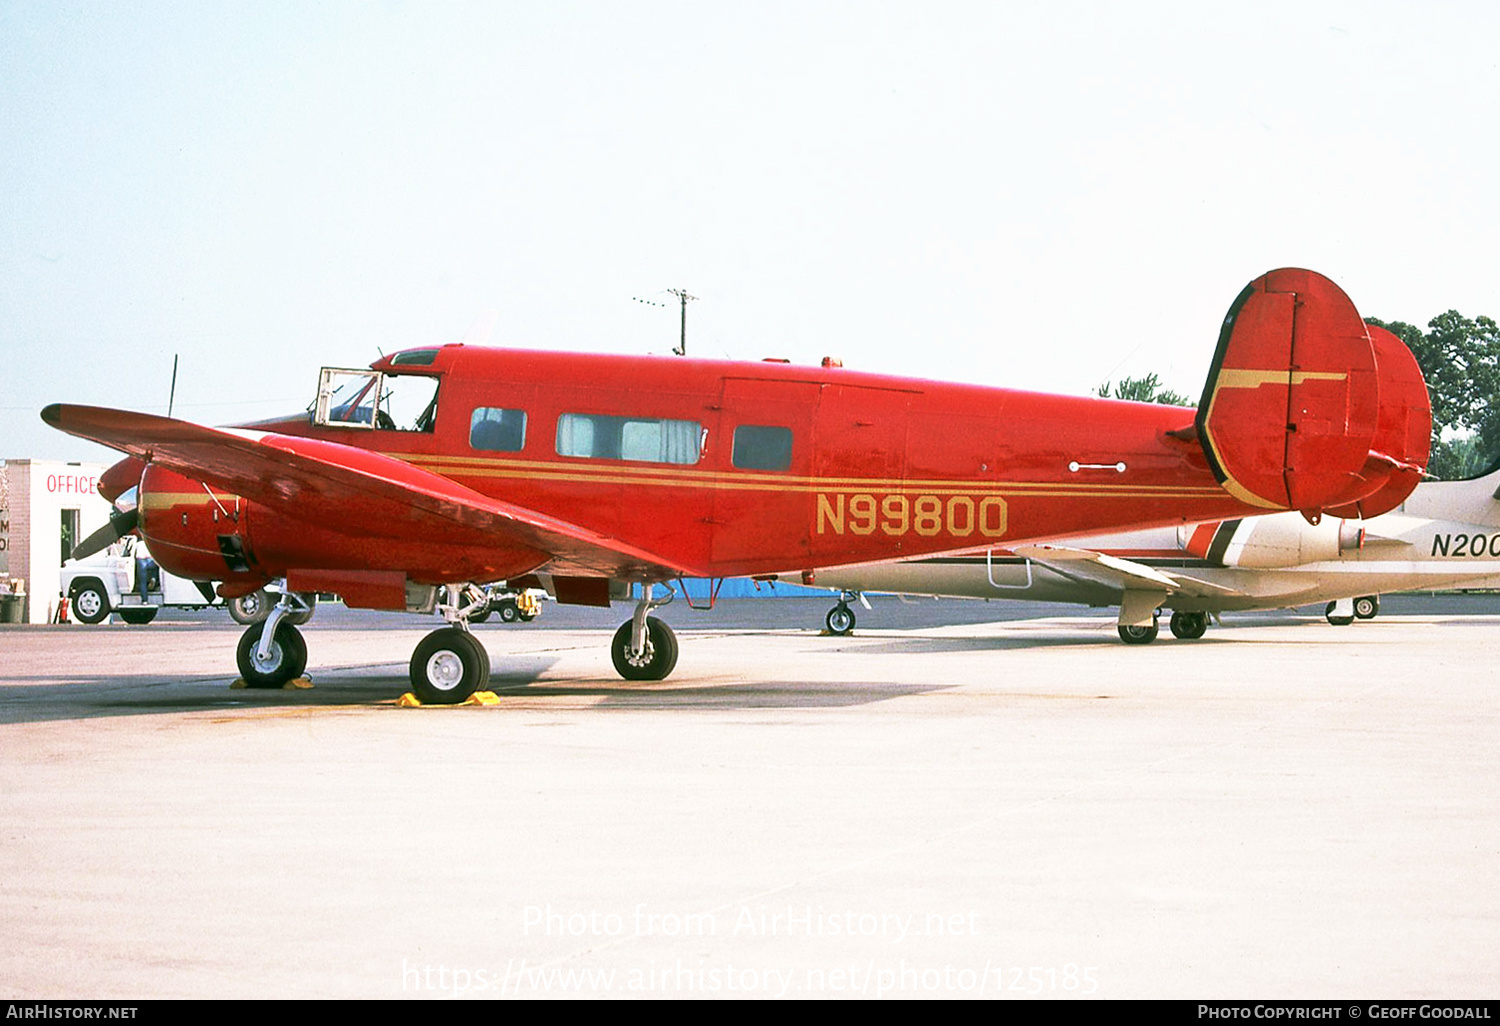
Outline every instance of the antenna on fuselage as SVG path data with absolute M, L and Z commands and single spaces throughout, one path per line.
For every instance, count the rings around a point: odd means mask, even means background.
M 178 367 L 179 354 L 174 354 L 173 368 L 169 393 L 169 403 L 166 417 L 171 418 L 175 399 L 175 389 Z

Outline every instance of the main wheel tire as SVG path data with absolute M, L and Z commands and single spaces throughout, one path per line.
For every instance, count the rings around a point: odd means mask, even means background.
M 513 623 L 518 621 L 521 616 L 518 606 L 513 599 L 503 599 L 498 606 L 498 614 L 501 620 L 506 623 Z
M 1325 608 L 1325 618 L 1330 625 L 1341 626 L 1346 626 L 1352 624 L 1354 617 L 1353 615 L 1346 615 L 1335 616 L 1334 613 L 1336 606 L 1336 602 L 1328 602 Z
M 263 624 L 253 624 L 243 633 L 237 648 L 237 661 L 242 679 L 252 688 L 277 688 L 302 674 L 306 668 L 307 658 L 306 642 L 295 627 L 283 621 L 277 628 L 272 640 L 268 656 L 264 659 L 259 658 L 258 651 L 264 628 Z
M 825 624 L 830 634 L 841 636 L 850 634 L 855 627 L 856 619 L 854 612 L 841 602 L 830 610 L 825 619 Z
M 627 621 L 617 630 L 611 645 L 611 656 L 616 669 L 622 678 L 634 681 L 661 680 L 669 676 L 676 664 L 679 652 L 678 642 L 672 629 L 662 621 L 654 617 L 646 617 L 647 641 L 644 653 L 639 657 L 633 657 L 630 652 L 632 621 Z
M 1152 643 L 1159 635 L 1159 624 L 1154 620 L 1149 626 L 1132 626 L 1120 625 L 1117 629 L 1119 636 L 1124 643 L 1134 645 L 1142 645 Z
M 143 608 L 124 608 L 117 610 L 117 614 L 129 625 L 145 625 L 153 621 L 159 611 L 158 607 L 147 607 Z
M 226 603 L 231 618 L 236 622 L 243 625 L 262 623 L 269 615 L 273 602 L 265 590 L 259 590 L 230 600 Z
M 1354 599 L 1354 614 L 1357 619 L 1372 619 L 1379 613 L 1379 596 L 1362 596 Z
M 487 650 L 469 632 L 457 627 L 447 627 L 429 633 L 416 647 L 410 665 L 410 682 L 417 697 L 424 704 L 460 704 L 488 682 L 490 666 Z
M 104 587 L 96 581 L 88 580 L 74 586 L 72 602 L 73 617 L 83 624 L 97 624 L 107 618 L 111 610 L 108 594 Z
M 1179 639 L 1188 640 L 1193 640 L 1203 637 L 1206 632 L 1208 624 L 1208 618 L 1206 613 L 1189 611 L 1174 611 L 1170 619 L 1169 626 L 1172 634 Z

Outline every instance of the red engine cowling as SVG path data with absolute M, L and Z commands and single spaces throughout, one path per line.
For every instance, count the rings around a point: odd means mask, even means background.
M 239 496 L 220 491 L 155 465 L 148 465 L 141 477 L 138 497 L 139 529 L 155 559 L 168 572 L 191 580 L 225 582 L 225 593 L 236 594 L 258 588 L 272 578 L 253 564 L 247 542 L 248 505 Z
M 397 538 L 358 533 L 294 518 L 155 465 L 147 465 L 139 487 L 139 529 L 158 563 L 170 573 L 193 580 L 222 582 L 218 591 L 228 597 L 247 593 L 283 576 L 293 590 L 336 591 L 350 607 L 405 609 L 405 582 L 433 584 L 496 580 L 515 575 L 518 566 L 529 569 L 536 564 L 531 554 L 513 547 L 446 544 L 423 536 Z

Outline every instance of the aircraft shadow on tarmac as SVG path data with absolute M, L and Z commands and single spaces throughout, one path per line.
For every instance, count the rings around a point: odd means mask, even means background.
M 389 707 L 410 688 L 404 673 L 382 666 L 377 674 L 366 668 L 327 673 L 311 672 L 312 688 L 262 689 L 230 688 L 228 679 L 198 675 L 104 677 L 83 684 L 74 676 L 30 677 L 26 685 L 0 685 L 0 725 L 178 713 L 241 713 L 264 709 L 340 709 Z M 942 690 L 945 686 L 861 681 L 739 682 L 693 686 L 635 683 L 607 679 L 540 682 L 555 660 L 532 659 L 524 670 L 513 667 L 492 677 L 491 686 L 501 701 L 494 711 L 549 699 L 592 699 L 595 707 L 615 709 L 713 709 L 846 708 Z M 451 711 L 466 707 L 442 706 Z
M 510 689 L 495 689 L 503 704 L 507 698 L 578 697 L 598 698 L 597 708 L 702 709 L 848 708 L 944 690 L 948 686 L 852 681 L 824 681 L 755 682 L 668 687 L 610 682 L 598 686 L 552 684 Z

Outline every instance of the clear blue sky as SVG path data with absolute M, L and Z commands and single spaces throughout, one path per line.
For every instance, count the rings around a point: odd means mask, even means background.
M 492 343 L 553 349 L 664 353 L 676 340 L 677 312 L 632 302 L 681 286 L 701 298 L 689 307 L 689 348 L 695 355 L 811 362 L 832 354 L 857 368 L 1080 394 L 1109 378 L 1155 371 L 1177 390 L 1197 394 L 1225 308 L 1246 281 L 1278 265 L 1312 266 L 1341 282 L 1364 314 L 1423 323 L 1445 309 L 1500 316 L 1496 257 L 1500 7 L 1489 3 L 811 2 L 160 3 L 0 1 L 0 456 L 111 460 L 107 450 L 47 430 L 36 411 L 53 400 L 165 411 L 173 354 L 181 354 L 176 415 L 213 424 L 304 408 L 321 364 L 365 365 L 381 351 L 459 338 L 484 309 L 499 310 Z

